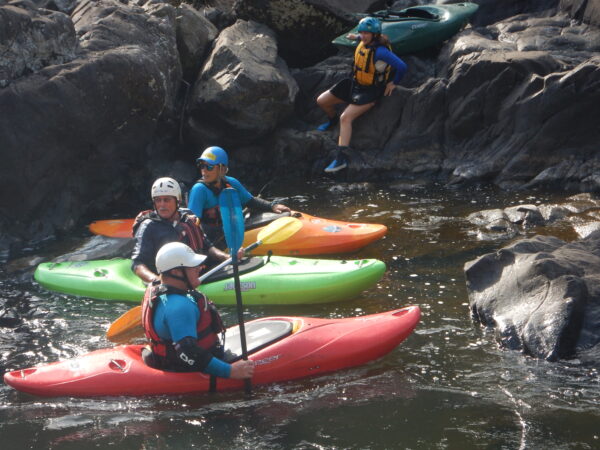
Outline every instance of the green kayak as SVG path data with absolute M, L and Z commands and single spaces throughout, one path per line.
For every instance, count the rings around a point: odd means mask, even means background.
M 383 10 L 368 15 L 379 19 L 382 23 L 382 33 L 388 36 L 395 54 L 405 54 L 419 51 L 438 44 L 450 38 L 468 23 L 469 19 L 478 10 L 478 5 L 470 2 L 440 5 L 422 5 L 408 8 L 398 11 Z M 341 48 L 355 48 L 358 41 L 347 39 L 346 35 L 350 33 L 359 34 L 356 27 L 333 40 L 333 44 Z M 357 15 L 358 20 L 366 15 Z
M 245 258 L 239 266 L 244 305 L 307 304 L 333 302 L 352 298 L 376 283 L 382 276 L 386 268 L 384 262 L 374 259 L 352 260 L 336 260 L 310 259 L 287 257 L 259 257 Z M 131 271 L 131 259 L 113 259 L 92 261 L 49 263 L 40 264 L 33 275 L 40 284 L 50 290 L 96 299 L 129 301 L 140 303 L 145 289 L 144 283 Z M 223 305 L 235 305 L 236 301 L 231 265 L 207 278 L 199 289 L 215 303 Z

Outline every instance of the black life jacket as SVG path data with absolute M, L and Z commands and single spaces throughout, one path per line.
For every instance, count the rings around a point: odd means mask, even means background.
M 220 345 L 219 333 L 223 333 L 225 329 L 220 316 L 213 303 L 208 300 L 203 294 L 194 290 L 186 291 L 167 285 L 161 284 L 157 281 L 147 287 L 142 303 L 142 322 L 146 336 L 149 340 L 155 362 L 166 368 L 176 368 L 182 365 L 176 353 L 173 341 L 163 340 L 156 332 L 153 322 L 155 310 L 161 295 L 176 294 L 193 297 L 196 301 L 201 313 L 196 327 L 197 335 L 197 345 L 215 355 L 219 354 Z
M 200 221 L 197 217 L 186 210 L 178 209 L 180 216 L 180 220 L 174 228 L 178 234 L 180 242 L 184 243 L 193 249 L 196 253 L 207 254 L 208 249 L 206 247 L 202 230 L 200 226 Z M 136 217 L 133 224 L 133 235 L 141 223 L 148 219 L 157 222 L 164 222 L 171 227 L 171 223 L 162 218 L 153 210 L 147 210 L 139 213 Z

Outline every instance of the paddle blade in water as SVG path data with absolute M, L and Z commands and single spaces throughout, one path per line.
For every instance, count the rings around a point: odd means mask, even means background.
M 141 306 L 136 306 L 126 312 L 113 322 L 106 334 L 107 339 L 112 342 L 120 344 L 128 343 L 134 339 L 144 337 L 144 330 L 142 324 L 142 315 Z
M 234 188 L 226 188 L 219 194 L 219 202 L 220 212 L 223 224 L 223 230 L 225 235 L 226 241 L 232 255 L 234 255 L 242 245 L 244 236 L 244 221 L 242 209 L 238 193 Z
M 300 230 L 303 226 L 301 221 L 296 218 L 287 216 L 289 217 L 282 217 L 272 222 L 261 230 L 258 234 L 258 240 L 263 242 L 265 244 L 274 244 L 286 240 Z

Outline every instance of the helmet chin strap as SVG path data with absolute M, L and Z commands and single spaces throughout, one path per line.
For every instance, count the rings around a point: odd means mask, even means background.
M 183 270 L 184 274 L 184 276 L 177 275 L 171 271 L 175 270 L 177 269 L 172 269 L 168 272 L 168 276 L 177 280 L 181 281 L 185 283 L 188 290 L 194 290 L 194 288 L 185 274 L 185 268 L 181 267 L 183 268 L 176 268 Z

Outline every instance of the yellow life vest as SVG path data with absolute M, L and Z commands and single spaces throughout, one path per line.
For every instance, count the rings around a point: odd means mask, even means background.
M 386 64 L 385 70 L 378 72 L 376 69 L 374 59 L 376 48 L 366 48 L 361 40 L 357 46 L 354 57 L 354 78 L 357 83 L 364 86 L 379 85 L 386 83 L 389 77 L 391 69 L 390 65 Z M 391 50 L 391 48 L 388 44 L 387 48 Z

